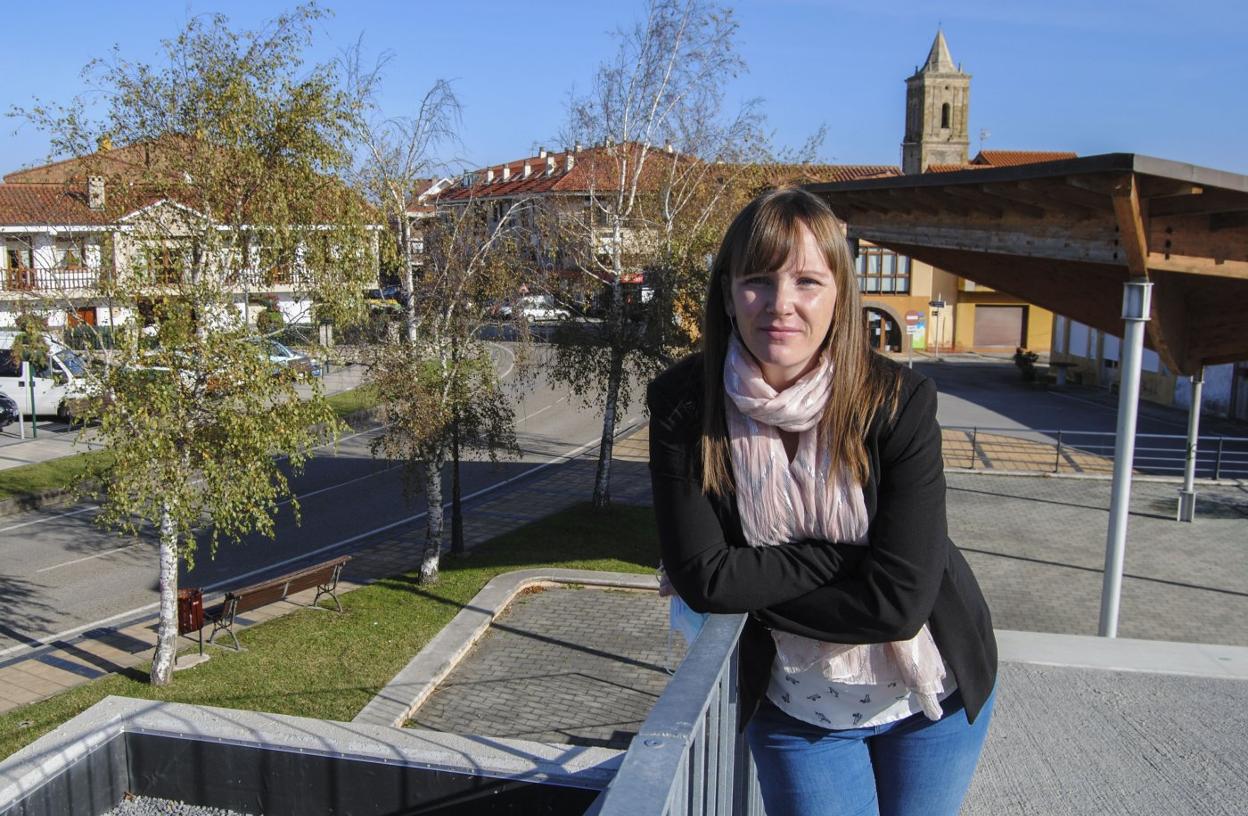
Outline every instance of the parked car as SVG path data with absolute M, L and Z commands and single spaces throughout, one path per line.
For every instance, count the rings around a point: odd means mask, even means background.
M 320 361 L 306 354 L 291 349 L 278 341 L 265 338 L 262 342 L 269 361 L 275 366 L 275 370 L 286 369 L 292 371 L 299 377 L 305 376 L 320 377 L 322 373 L 322 366 Z
M 0 430 L 13 423 L 18 421 L 19 417 L 19 409 L 17 403 L 10 397 L 0 391 Z
M 40 416 L 55 416 L 63 420 L 70 419 L 89 395 L 86 381 L 87 363 L 80 355 L 49 335 L 44 335 L 43 340 L 48 352 L 46 364 L 32 369 L 35 409 Z M 23 375 L 21 364 L 12 353 L 18 336 L 16 330 L 0 330 L 0 392 L 17 401 L 24 414 L 29 410 L 31 383 Z
M 365 300 L 371 305 L 378 307 L 396 308 L 407 304 L 407 298 L 399 285 L 389 285 L 365 291 Z
M 499 308 L 499 315 L 504 318 L 511 318 L 519 316 L 530 322 L 556 321 L 569 318 L 571 314 L 568 310 L 558 306 L 552 295 L 531 295 L 519 298 L 514 305 L 505 305 Z

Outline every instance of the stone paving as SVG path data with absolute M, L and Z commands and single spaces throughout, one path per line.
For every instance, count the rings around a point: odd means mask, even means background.
M 1111 482 L 1091 479 L 989 476 L 947 472 L 949 533 L 966 556 L 986 594 L 997 628 L 1072 634 L 1097 634 Z M 1198 486 L 1196 521 L 1187 524 L 1174 521 L 1178 485 L 1171 483 L 1135 481 L 1132 492 L 1121 599 L 1119 637 L 1248 646 L 1248 485 Z
M 684 641 L 667 628 L 667 603 L 652 592 L 560 587 L 528 592 L 513 601 L 478 644 L 408 722 L 408 726 L 456 733 L 625 749 L 684 655 Z

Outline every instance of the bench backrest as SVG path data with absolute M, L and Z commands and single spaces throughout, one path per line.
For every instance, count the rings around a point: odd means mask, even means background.
M 335 559 L 315 565 L 255 584 L 228 592 L 226 597 L 235 599 L 234 613 L 238 613 L 258 608 L 277 601 L 283 600 L 291 594 L 318 586 L 336 583 L 336 574 L 351 557 L 342 556 Z

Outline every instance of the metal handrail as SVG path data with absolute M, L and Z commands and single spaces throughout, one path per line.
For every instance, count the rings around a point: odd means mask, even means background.
M 738 641 L 746 620 L 745 614 L 709 616 L 672 679 L 633 740 L 615 777 L 586 813 L 596 816 L 763 816 L 764 812 L 748 748 L 737 728 L 738 710 L 737 666 L 739 658 Z
M 1066 429 L 1034 429 L 969 426 L 943 426 L 946 433 L 945 459 L 947 467 L 986 471 L 1029 471 L 1049 473 L 1108 473 L 1112 468 L 1116 434 L 1105 431 L 1082 431 Z M 1206 435 L 1199 438 L 1195 454 L 1197 475 L 1215 479 L 1248 478 L 1248 437 Z M 1187 453 L 1186 436 L 1177 434 L 1137 434 L 1133 467 L 1143 473 L 1156 475 L 1179 474 L 1183 473 Z

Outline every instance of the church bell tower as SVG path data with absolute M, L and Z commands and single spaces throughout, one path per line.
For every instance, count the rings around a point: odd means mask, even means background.
M 925 64 L 907 79 L 905 135 L 902 145 L 902 169 L 905 174 L 920 173 L 933 164 L 967 164 L 969 146 L 968 123 L 970 75 L 962 72 L 951 56 L 943 31 L 938 31 Z

